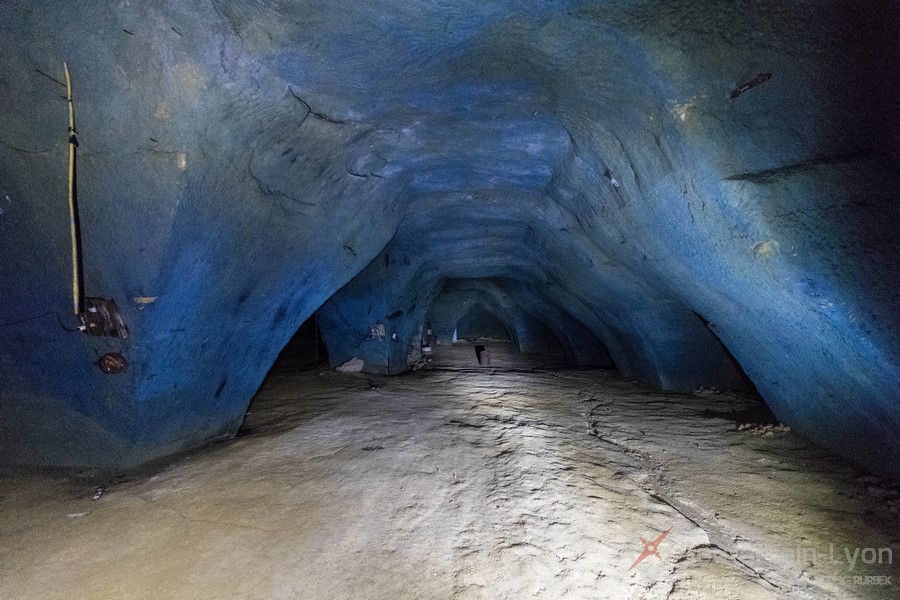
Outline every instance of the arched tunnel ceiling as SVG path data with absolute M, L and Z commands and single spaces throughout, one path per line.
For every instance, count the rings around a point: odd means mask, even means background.
M 341 4 L 285 0 L 211 0 L 189 4 L 5 2 L 2 11 L 0 166 L 5 252 L 28 260 L 2 260 L 0 278 L 17 283 L 2 292 L 3 356 L 28 354 L 19 367 L 3 364 L 2 417 L 23 432 L 5 449 L 13 462 L 94 464 L 136 462 L 234 432 L 252 396 L 284 342 L 318 308 L 333 359 L 364 353 L 369 364 L 390 373 L 405 368 L 405 351 L 447 280 L 491 282 L 493 299 L 545 320 L 577 363 L 611 359 L 622 372 L 673 390 L 734 381 L 732 354 L 783 422 L 863 463 L 899 464 L 897 392 L 900 386 L 896 285 L 898 157 L 897 20 L 888 3 L 763 3 L 627 1 L 489 2 L 393 1 Z M 64 108 L 57 83 L 63 59 L 73 68 L 79 141 L 78 184 L 86 292 L 118 299 L 132 335 L 114 346 L 130 359 L 128 373 L 106 377 L 92 364 L 109 343 L 18 317 L 67 309 L 69 258 L 66 251 Z M 374 346 L 365 338 L 373 322 L 399 334 L 396 345 Z M 739 87 L 768 72 L 759 85 Z

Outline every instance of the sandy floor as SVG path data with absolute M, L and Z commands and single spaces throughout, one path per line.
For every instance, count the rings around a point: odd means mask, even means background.
M 188 455 L 148 473 L 121 475 L 4 473 L 0 481 L 0 599 L 65 599 L 524 598 L 646 598 L 650 599 L 893 598 L 900 596 L 893 551 L 900 551 L 897 492 L 875 478 L 860 476 L 790 432 L 758 426 L 740 429 L 753 400 L 729 394 L 682 395 L 657 392 L 606 371 L 541 368 L 496 346 L 490 368 L 476 368 L 472 347 L 437 348 L 436 368 L 389 379 L 324 372 L 274 372 L 254 404 L 241 438 Z M 670 529 L 657 552 L 629 570 L 643 548 L 640 537 L 650 540 Z

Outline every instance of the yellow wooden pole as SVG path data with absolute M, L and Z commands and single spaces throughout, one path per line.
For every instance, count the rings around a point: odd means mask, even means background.
M 72 281 L 73 311 L 76 316 L 81 314 L 81 301 L 78 250 L 75 198 L 75 157 L 77 142 L 74 118 L 74 112 L 71 79 L 67 62 L 64 63 L 69 119 L 68 133 L 69 149 L 68 178 L 68 197 L 70 217 L 70 228 L 72 263 Z

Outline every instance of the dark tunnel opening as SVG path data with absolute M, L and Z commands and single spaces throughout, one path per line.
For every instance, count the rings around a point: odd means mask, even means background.
M 714 337 L 717 343 L 728 362 L 729 367 L 735 372 L 736 378 L 732 377 L 726 389 L 730 389 L 749 393 L 759 398 L 761 402 L 765 404 L 766 410 L 771 411 L 762 396 L 757 389 L 756 386 L 737 359 L 725 344 L 720 338 L 715 325 L 711 323 L 701 315 L 695 312 L 697 317 Z
M 328 350 L 319 329 L 317 313 L 313 313 L 309 318 L 304 321 L 281 350 L 271 367 L 270 372 L 274 370 L 287 371 L 304 370 L 328 365 Z
M 456 328 L 456 339 L 464 339 L 473 343 L 487 339 L 510 342 L 515 340 L 507 327 L 495 315 L 478 303 L 470 308 L 458 322 Z
M 508 341 L 509 347 L 533 359 L 541 358 L 548 364 L 610 367 L 614 365 L 600 340 L 586 332 L 585 326 L 550 299 L 541 298 L 532 290 L 515 280 L 504 277 L 453 278 L 443 281 L 427 313 L 427 323 L 433 328 L 438 342 L 478 343 L 479 338 Z

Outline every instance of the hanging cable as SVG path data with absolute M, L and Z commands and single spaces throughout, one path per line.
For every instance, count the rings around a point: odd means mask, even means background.
M 70 328 L 65 325 L 57 311 L 52 310 L 36 315 L 7 322 L 0 323 L 0 328 L 17 325 L 32 321 L 51 315 L 55 315 L 60 326 L 64 330 L 68 332 L 73 332 L 82 331 L 83 327 Z
M 69 154 L 68 171 L 68 198 L 70 218 L 70 228 L 72 263 L 72 283 L 73 311 L 76 316 L 81 314 L 81 300 L 78 234 L 77 223 L 75 177 L 75 159 L 77 143 L 77 133 L 75 128 L 73 98 L 71 80 L 68 64 L 64 60 L 64 66 L 69 120 L 68 131 Z

